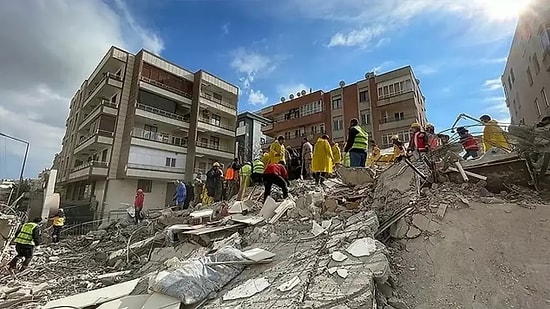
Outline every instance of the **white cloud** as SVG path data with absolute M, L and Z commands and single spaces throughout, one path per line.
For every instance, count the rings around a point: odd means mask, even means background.
M 279 95 L 279 96 L 287 98 L 291 94 L 296 95 L 296 93 L 300 92 L 305 89 L 308 94 L 309 92 L 309 87 L 307 86 L 303 83 L 297 83 L 295 84 L 288 84 L 280 85 L 277 87 L 277 91 Z
M 248 102 L 253 105 L 265 105 L 268 101 L 268 97 L 265 96 L 260 90 L 256 90 L 250 89 L 249 93 Z
M 54 153 L 60 150 L 70 98 L 93 70 L 112 44 L 134 51 L 143 46 L 155 53 L 160 53 L 163 48 L 162 40 L 152 32 L 138 25 L 124 4 L 118 0 L 116 8 L 110 7 L 102 1 L 63 0 L 51 1 L 29 0 L 27 1 L 1 1 L 0 6 L 0 67 L 2 71 L 0 81 L 0 131 L 29 141 L 31 145 L 26 176 L 35 176 L 38 171 L 51 165 Z M 12 177 L 18 175 L 1 175 Z
M 351 31 L 347 33 L 343 33 L 339 32 L 333 35 L 328 43 L 328 47 L 343 46 L 350 47 L 355 46 L 368 47 L 370 43 L 374 40 L 378 38 L 383 34 L 385 29 L 380 25 L 376 25 L 371 27 L 364 27 L 360 29 Z M 373 45 L 378 45 L 378 43 Z
M 222 25 L 221 28 L 221 29 L 224 35 L 225 33 L 225 35 L 229 34 L 230 28 L 230 23 L 226 23 Z
M 430 75 L 434 74 L 438 72 L 438 70 L 437 66 L 433 65 L 418 65 L 413 68 L 415 72 L 416 73 L 420 75 Z
M 500 78 L 498 78 L 494 79 L 486 80 L 483 85 L 484 89 L 490 91 L 492 91 L 502 89 L 502 83 Z

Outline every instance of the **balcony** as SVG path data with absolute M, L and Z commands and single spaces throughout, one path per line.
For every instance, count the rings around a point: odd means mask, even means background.
M 220 122 L 216 123 L 215 119 L 209 118 L 211 119 L 200 117 L 198 119 L 198 130 L 201 132 L 213 132 L 221 134 L 232 137 L 235 137 L 235 127 L 230 126 L 225 124 L 223 124 Z
M 128 163 L 125 168 L 126 176 L 131 177 L 151 179 L 155 179 L 170 180 L 179 179 L 183 178 L 185 172 L 184 168 L 173 167 L 152 165 L 133 163 Z
M 222 146 L 209 143 L 202 143 L 197 141 L 196 144 L 197 149 L 197 153 L 208 156 L 226 159 L 230 159 L 230 160 L 234 159 L 235 154 L 234 153 L 234 149 L 227 147 Z
M 160 149 L 177 153 L 186 153 L 187 141 L 186 137 L 180 136 L 176 136 L 149 131 L 139 128 L 133 128 L 131 136 L 132 136 L 131 143 L 133 145 L 156 149 Z
M 117 104 L 111 102 L 106 100 L 102 100 L 100 104 L 87 115 L 84 118 L 80 124 L 78 128 L 79 131 L 84 129 L 86 127 L 98 116 L 104 114 L 112 115 L 113 116 L 117 116 L 118 111 L 118 107 Z
M 135 114 L 139 117 L 150 120 L 155 120 L 160 122 L 189 130 L 189 119 L 186 120 L 184 116 L 177 114 L 168 112 L 148 105 L 135 102 L 136 109 Z
M 190 94 L 180 90 L 164 84 L 155 80 L 153 80 L 143 76 L 140 76 L 140 87 L 151 92 L 155 93 L 170 99 L 190 105 L 191 105 L 192 94 Z
M 101 130 L 96 130 L 96 132 L 85 136 L 81 139 L 74 151 L 74 154 L 80 154 L 86 155 L 87 150 L 93 151 L 97 150 L 99 146 L 100 147 L 106 147 L 112 145 L 113 141 L 114 132 L 107 131 Z
M 92 161 L 74 168 L 69 175 L 68 179 L 72 181 L 84 179 L 89 178 L 102 178 L 107 176 L 108 170 L 108 163 L 99 161 Z
M 87 94 L 87 97 L 82 107 L 82 108 L 86 107 L 94 97 L 106 98 L 110 97 L 121 90 L 123 85 L 122 77 L 110 72 L 107 72 L 101 81 L 96 84 L 91 86 L 94 88 L 88 88 L 90 89 Z
M 237 112 L 237 107 L 234 105 L 228 102 L 222 100 L 218 100 L 211 98 L 210 98 L 203 94 L 201 94 L 200 99 L 200 103 L 206 105 L 206 106 L 225 113 L 232 116 L 236 116 Z
M 270 123 L 262 127 L 262 129 L 261 129 L 263 133 L 265 133 L 273 130 L 274 126 L 273 127 L 273 123 Z
M 380 121 L 379 130 L 381 131 L 392 130 L 399 128 L 410 127 L 411 124 L 416 121 L 416 115 L 405 115 L 405 117 L 399 118 L 382 118 Z
M 413 90 L 404 90 L 388 95 L 380 95 L 377 104 L 377 106 L 383 106 L 408 100 L 413 100 L 414 98 L 414 94 Z

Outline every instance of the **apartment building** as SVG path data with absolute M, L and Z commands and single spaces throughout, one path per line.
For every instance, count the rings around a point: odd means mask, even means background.
M 238 125 L 236 131 L 236 143 L 237 157 L 243 162 L 251 162 L 263 153 L 262 149 L 262 145 L 265 145 L 267 141 L 267 136 L 262 133 L 262 128 L 270 123 L 270 120 L 266 118 L 251 112 L 243 112 L 237 116 Z
M 534 125 L 544 117 L 550 115 L 550 7 L 547 1 L 538 0 L 531 3 L 532 8 L 528 9 L 519 18 L 504 72 L 501 78 L 506 98 L 506 104 L 509 110 L 512 124 Z
M 341 143 L 345 141 L 351 119 L 357 118 L 370 137 L 383 147 L 390 147 L 392 135 L 399 135 L 402 140 L 408 142 L 410 124 L 416 122 L 426 125 L 426 118 L 425 99 L 420 89 L 420 81 L 416 79 L 413 70 L 409 65 L 395 70 L 377 75 L 371 72 L 366 74 L 364 79 L 347 86 L 344 80 L 340 82 L 338 87 L 327 92 L 320 90 L 308 92 L 304 90 L 296 94 L 291 94 L 288 98 L 282 98 L 280 103 L 261 109 L 261 115 L 273 121 L 263 128 L 264 134 L 274 137 L 281 135 L 286 137 L 286 144 L 299 148 L 304 136 L 314 141 L 320 136 L 325 133 L 337 142 Z
M 98 201 L 97 216 L 107 215 L 109 211 L 122 208 L 123 203 L 132 203 L 137 188 L 143 189 L 146 196 L 145 203 L 147 208 L 160 208 L 171 203 L 175 190 L 173 181 L 179 179 L 191 181 L 197 171 L 207 171 L 215 161 L 227 164 L 232 161 L 235 151 L 235 131 L 237 115 L 238 88 L 203 70 L 194 73 L 144 50 L 134 54 L 112 46 L 89 77 L 83 83 L 72 99 L 61 150 L 54 165 L 59 166 L 58 187 L 65 195 L 61 198 L 68 201 L 91 199 Z

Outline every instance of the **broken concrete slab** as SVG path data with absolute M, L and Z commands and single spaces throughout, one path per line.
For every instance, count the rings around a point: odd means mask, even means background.
M 234 288 L 226 293 L 222 298 L 224 301 L 233 300 L 251 297 L 256 294 L 261 292 L 270 286 L 270 283 L 264 278 L 259 278 L 255 279 L 249 279 L 243 284 Z
M 247 258 L 253 261 L 257 262 L 273 258 L 276 254 L 260 248 L 255 248 L 245 251 L 243 251 L 243 255 Z
M 409 227 L 408 223 L 406 222 L 404 218 L 401 218 L 395 223 L 391 226 L 390 227 L 390 235 L 392 238 L 401 239 L 405 238 L 407 234 Z
M 264 203 L 260 212 L 259 215 L 260 216 L 267 220 L 271 219 L 275 214 L 275 210 L 278 208 L 279 204 L 270 196 L 268 196 Z
M 423 232 L 414 226 L 409 226 L 409 228 L 406 235 L 407 238 L 415 238 L 419 237 L 422 233 Z
M 277 289 L 282 292 L 287 292 L 291 290 L 295 287 L 299 285 L 300 283 L 301 282 L 299 277 L 297 276 L 294 277 L 288 281 L 280 285 Z
M 349 167 L 343 167 L 338 169 L 337 173 L 340 177 L 343 183 L 350 186 L 363 185 L 368 183 L 372 183 L 374 181 L 373 172 L 369 168 Z
M 367 238 L 358 239 L 353 242 L 350 245 L 346 250 L 347 252 L 356 257 L 359 257 L 368 256 L 375 252 L 377 248 L 375 240 L 369 237 L 365 237 Z
M 134 243 L 129 246 L 129 250 L 135 254 L 135 255 L 139 256 L 148 251 L 155 241 L 163 239 L 164 237 L 161 233 L 156 235 L 148 238 Z M 108 266 L 114 266 L 118 260 L 125 259 L 127 254 L 127 248 L 124 248 L 111 253 L 108 258 L 107 263 Z
M 122 309 L 137 308 L 141 308 L 145 302 L 149 297 L 149 295 L 129 295 L 131 296 L 126 296 L 116 300 L 110 301 L 99 306 L 97 309 Z

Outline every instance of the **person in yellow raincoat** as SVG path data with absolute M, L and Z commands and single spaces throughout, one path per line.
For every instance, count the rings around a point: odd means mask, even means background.
M 397 162 L 399 161 L 406 156 L 404 145 L 404 144 L 401 140 L 400 142 L 398 135 L 394 135 L 393 137 L 392 135 L 393 152 L 392 161 Z
M 483 136 L 482 136 L 484 151 L 487 152 L 493 147 L 500 148 L 507 151 L 511 150 L 510 144 L 507 138 L 503 129 L 499 127 L 497 121 L 491 119 L 490 115 L 484 115 L 480 117 L 480 121 L 484 124 Z
M 279 136 L 277 140 L 273 142 L 270 146 L 269 153 L 269 160 L 270 158 L 269 164 L 277 164 L 281 162 L 285 163 L 286 148 L 284 147 L 284 143 L 285 139 L 283 136 Z
M 325 134 L 317 140 L 314 147 L 312 163 L 312 171 L 314 175 L 315 182 L 317 185 L 323 182 L 324 178 L 326 178 L 333 170 L 333 163 L 334 159 L 332 151 L 330 144 L 328 135 Z
M 381 151 L 374 140 L 370 140 L 369 143 L 370 151 L 369 155 L 367 159 L 367 167 L 371 167 L 378 162 L 381 157 Z
M 332 141 L 331 145 L 331 149 L 333 156 L 333 164 L 336 165 L 342 164 L 342 157 L 340 148 L 338 143 Z
M 270 156 L 268 152 L 264 152 L 262 156 L 261 161 L 263 162 L 264 166 L 267 166 L 269 164 L 270 160 Z

